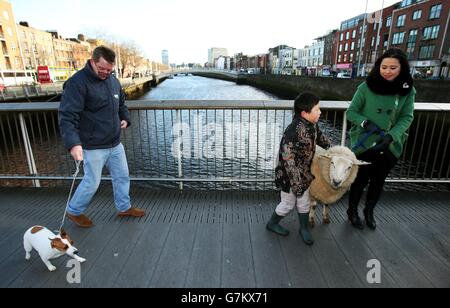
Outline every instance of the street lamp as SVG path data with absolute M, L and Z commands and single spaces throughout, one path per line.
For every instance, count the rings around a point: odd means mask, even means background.
M 361 74 L 360 73 L 361 58 L 362 54 L 363 44 L 365 44 L 364 39 L 365 41 L 365 31 L 367 16 L 368 4 L 368 0 L 366 0 L 366 5 L 363 24 L 361 37 L 360 42 L 360 48 L 358 60 L 357 74 L 356 78 L 357 77 Z

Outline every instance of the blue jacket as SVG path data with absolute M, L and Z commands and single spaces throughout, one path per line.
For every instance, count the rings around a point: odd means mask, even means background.
M 113 148 L 120 143 L 121 126 L 120 123 L 123 119 L 128 122 L 128 126 L 131 124 L 128 109 L 125 104 L 125 95 L 117 78 L 112 75 L 105 80 L 101 80 L 93 70 L 89 60 L 84 69 L 78 72 L 66 82 L 62 95 L 59 110 L 59 124 L 64 146 L 69 150 L 75 146 L 79 145 L 88 150 Z

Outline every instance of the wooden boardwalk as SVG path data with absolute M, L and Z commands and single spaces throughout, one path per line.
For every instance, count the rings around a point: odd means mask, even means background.
M 345 198 L 331 209 L 332 224 L 328 225 L 319 224 L 312 232 L 316 242 L 311 248 L 304 245 L 299 238 L 297 217 L 293 213 L 282 223 L 292 231 L 289 237 L 281 238 L 265 230 L 265 224 L 279 200 L 275 192 L 203 192 L 153 191 L 140 188 L 132 189 L 133 206 L 145 208 L 149 213 L 146 217 L 138 219 L 118 219 L 114 210 L 111 189 L 102 187 L 87 213 L 93 220 L 96 226 L 87 230 L 76 228 L 70 221 L 66 222 L 66 229 L 87 262 L 81 265 L 81 284 L 69 284 L 66 280 L 68 258 L 64 256 L 52 262 L 58 270 L 50 274 L 34 251 L 30 261 L 26 261 L 22 243 L 23 233 L 31 226 L 44 225 L 52 229 L 58 229 L 66 201 L 67 189 L 55 188 L 48 189 L 0 188 L 0 287 L 103 287 L 236 288 L 370 287 L 450 287 L 450 193 L 386 192 L 376 212 L 380 228 L 376 232 L 355 230 L 345 220 Z M 381 284 L 369 284 L 366 278 L 368 271 L 367 262 L 374 258 L 381 262 Z

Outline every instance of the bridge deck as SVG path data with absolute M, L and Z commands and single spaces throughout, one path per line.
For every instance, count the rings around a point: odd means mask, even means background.
M 317 243 L 310 249 L 301 242 L 297 233 L 298 227 L 295 214 L 285 219 L 284 224 L 293 232 L 288 238 L 281 238 L 265 230 L 265 223 L 278 201 L 276 193 L 246 192 L 197 192 L 153 191 L 137 188 L 132 191 L 134 205 L 148 210 L 148 216 L 137 220 L 119 219 L 115 216 L 110 188 L 101 188 L 87 214 L 94 220 L 95 227 L 85 230 L 74 227 L 70 221 L 66 222 L 66 229 L 87 261 L 82 267 L 81 285 L 70 285 L 66 282 L 68 258 L 64 256 L 52 262 L 59 270 L 50 274 L 34 251 L 30 261 L 25 261 L 21 238 L 25 230 L 34 225 L 44 225 L 53 229 L 57 228 L 63 212 L 67 189 L 23 189 L 0 188 L 0 287 L 212 287 L 277 288 L 310 287 L 450 287 L 450 193 L 436 193 L 386 192 L 376 213 L 380 227 L 376 232 L 354 230 L 345 220 L 345 199 L 331 209 L 332 223 L 328 226 L 320 224 L 312 231 Z M 382 267 L 380 285 L 369 285 L 366 280 L 367 262 L 372 259 L 380 260 Z

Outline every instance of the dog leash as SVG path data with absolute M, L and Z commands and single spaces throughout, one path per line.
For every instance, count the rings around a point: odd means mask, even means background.
M 72 194 L 75 184 L 76 180 L 80 170 L 80 166 L 82 162 L 83 161 L 75 161 L 76 166 L 76 170 L 73 176 L 73 179 L 66 206 L 64 214 L 61 225 L 58 231 L 62 232 L 61 231 L 63 228 L 65 221 L 68 209 L 69 204 Z
M 386 136 L 385 135 L 385 132 L 379 128 L 377 126 L 377 128 L 370 131 L 363 135 L 363 136 L 352 149 L 353 152 L 356 152 L 359 148 L 363 147 L 365 142 L 369 139 L 369 137 L 376 133 L 377 133 L 382 137 Z

